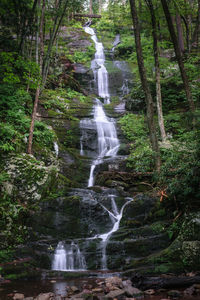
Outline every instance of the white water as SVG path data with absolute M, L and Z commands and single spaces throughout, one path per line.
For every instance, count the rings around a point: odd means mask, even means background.
M 119 229 L 120 222 L 123 215 L 124 208 L 134 199 L 130 198 L 127 198 L 127 200 L 123 206 L 121 208 L 119 213 L 118 210 L 115 200 L 115 196 L 114 195 L 110 195 L 111 200 L 112 212 L 108 210 L 105 206 L 101 205 L 108 213 L 111 218 L 113 225 L 112 229 L 106 233 L 100 235 L 97 237 L 102 239 L 101 245 L 102 249 L 101 270 L 106 270 L 107 268 L 107 262 L 106 249 L 108 241 L 111 235 Z
M 59 148 L 57 142 L 54 142 L 54 150 L 56 154 L 56 157 L 58 157 L 59 152 Z
M 86 270 L 87 268 L 86 264 L 85 259 L 78 246 L 78 245 L 73 242 L 66 249 L 62 242 L 59 242 L 55 251 L 54 257 L 52 265 L 52 270 L 67 271 L 79 271 Z
M 83 140 L 82 142 L 83 137 L 81 137 L 80 142 L 80 155 L 84 156 L 82 155 L 84 155 L 83 144 Z
M 120 36 L 121 35 L 117 34 L 113 43 L 113 46 L 112 51 L 113 53 L 117 45 L 121 42 L 120 40 Z
M 93 186 L 94 182 L 94 172 L 96 166 L 102 163 L 104 157 L 108 156 L 115 157 L 117 153 L 120 144 L 117 135 L 115 124 L 112 120 L 107 117 L 104 111 L 103 106 L 100 100 L 96 99 L 96 102 L 94 106 L 94 116 L 93 120 L 82 120 L 81 127 L 91 129 L 96 129 L 98 141 L 98 152 L 97 156 L 92 163 L 90 170 L 90 174 L 88 182 L 88 187 Z M 62 242 L 59 242 L 56 249 L 52 265 L 53 270 L 68 271 L 87 270 L 85 259 L 78 246 L 73 242 L 66 248 Z M 105 66 L 105 60 L 104 49 L 102 43 L 99 43 L 93 29 L 85 27 L 85 31 L 90 34 L 96 48 L 95 59 L 92 61 L 91 66 L 93 70 L 94 76 L 98 89 L 98 95 L 103 99 L 105 104 L 110 103 L 109 85 L 108 78 L 108 73 Z M 99 205 L 109 214 L 112 224 L 112 229 L 105 233 L 87 239 L 101 239 L 100 247 L 102 252 L 101 267 L 103 270 L 107 270 L 107 259 L 106 250 L 107 244 L 111 235 L 118 230 L 125 206 L 129 204 L 132 200 L 127 198 L 125 203 L 119 211 L 115 201 L 115 195 L 109 195 L 108 197 L 111 201 L 111 211 L 101 204 Z M 83 141 L 81 137 L 80 144 L 80 154 L 84 156 Z
M 104 103 L 110 103 L 110 95 L 108 89 L 109 85 L 108 78 L 108 73 L 105 66 L 105 61 L 104 48 L 102 43 L 98 42 L 97 36 L 96 35 L 93 29 L 89 27 L 84 27 L 85 32 L 91 35 L 91 39 L 94 41 L 96 50 L 95 57 L 91 64 L 94 73 L 94 77 L 97 82 L 98 88 L 98 95 L 104 99 Z
M 94 107 L 94 118 L 93 120 L 96 125 L 98 140 L 98 157 L 93 161 L 91 166 L 89 179 L 88 182 L 88 187 L 93 186 L 94 182 L 94 171 L 96 166 L 102 163 L 102 158 L 106 156 L 110 156 L 114 157 L 116 155 L 119 148 L 119 141 L 117 137 L 117 134 L 114 122 L 109 120 L 106 115 L 104 111 L 103 106 L 100 100 L 96 99 L 96 103 Z M 92 62 L 91 66 L 94 73 L 94 77 L 98 84 L 98 92 L 99 96 L 103 98 L 105 103 L 110 103 L 110 95 L 108 89 L 108 73 L 104 65 L 105 61 L 104 49 L 102 43 L 98 42 L 97 37 L 93 29 L 89 27 L 85 27 L 85 32 L 91 35 L 91 37 L 95 44 L 96 49 L 95 58 Z

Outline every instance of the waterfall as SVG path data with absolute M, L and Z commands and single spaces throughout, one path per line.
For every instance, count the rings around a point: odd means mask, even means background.
M 96 103 L 94 107 L 94 121 L 96 125 L 98 140 L 98 155 L 96 159 L 92 163 L 90 170 L 90 174 L 88 182 L 88 187 L 93 186 L 94 182 L 94 171 L 96 166 L 102 163 L 102 158 L 106 156 L 110 156 L 114 157 L 117 153 L 119 146 L 119 141 L 117 137 L 117 134 L 114 122 L 108 119 L 104 111 L 103 106 L 100 100 L 96 99 Z M 104 49 L 102 43 L 98 42 L 97 37 L 93 29 L 89 27 L 85 27 L 85 32 L 91 35 L 91 37 L 95 44 L 96 49 L 95 58 L 92 62 L 91 65 L 94 73 L 94 77 L 97 82 L 98 86 L 98 95 L 103 99 L 106 104 L 110 103 L 110 95 L 108 89 L 108 73 L 104 65 L 105 61 Z
M 52 270 L 65 271 L 82 271 L 87 269 L 86 262 L 84 256 L 81 252 L 78 246 L 78 245 L 73 242 L 69 246 L 65 248 L 63 242 L 59 242 L 56 248 L 53 260 L 52 266 Z
M 80 155 L 83 156 L 84 155 L 83 144 L 83 137 L 81 137 L 80 142 Z
M 101 103 L 97 98 L 94 113 L 94 121 L 96 124 L 97 133 L 98 139 L 98 155 L 97 159 L 94 160 L 91 166 L 89 179 L 88 182 L 88 187 L 93 186 L 94 180 L 94 173 L 95 167 L 101 163 L 102 163 L 102 158 L 106 156 L 110 156 L 114 157 L 117 153 L 119 146 L 119 140 L 118 140 L 115 126 L 113 122 L 109 121 L 104 112 L 103 107 Z
M 52 266 L 52 270 L 58 270 L 65 271 L 66 269 L 66 251 L 62 242 L 59 242 L 58 244 L 55 252 L 53 261 Z
M 58 157 L 59 152 L 59 148 L 57 142 L 54 142 L 54 150 L 56 154 L 56 157 Z
M 120 34 L 117 34 L 113 43 L 112 51 L 113 53 L 117 45 L 121 42 L 120 39 Z
M 114 120 L 107 117 L 101 100 L 96 98 L 93 109 L 93 119 L 85 119 L 80 122 L 80 128 L 88 130 L 95 130 L 97 133 L 97 145 L 95 140 L 92 146 L 92 150 L 97 148 L 97 155 L 93 160 L 90 169 L 90 173 L 88 181 L 88 187 L 94 186 L 94 173 L 96 166 L 102 163 L 104 158 L 109 156 L 114 157 L 116 156 L 120 145 L 117 134 Z M 109 86 L 108 73 L 105 66 L 105 58 L 103 44 L 99 42 L 95 34 L 94 30 L 89 27 L 84 27 L 85 31 L 91 35 L 91 39 L 94 41 L 96 49 L 95 58 L 91 63 L 91 67 L 93 71 L 95 83 L 98 89 L 98 94 L 103 100 L 103 104 L 109 104 L 110 102 Z M 78 271 L 87 269 L 85 258 L 81 252 L 77 244 L 73 242 L 69 245 L 64 245 L 63 242 L 59 242 L 55 251 L 52 266 L 52 270 L 69 271 Z M 103 234 L 96 234 L 94 237 L 86 238 L 86 240 L 100 239 L 101 259 L 101 270 L 107 270 L 107 256 L 106 252 L 107 244 L 112 234 L 118 230 L 124 209 L 132 200 L 132 198 L 124 198 L 127 200 L 119 210 L 116 203 L 116 196 L 112 194 L 108 195 L 108 200 L 110 200 L 110 209 L 109 209 L 101 203 L 99 203 L 103 210 L 107 212 L 111 221 L 111 229 L 107 232 Z M 86 135 L 87 138 L 87 133 L 83 134 L 80 140 L 80 155 L 86 154 L 83 148 Z
M 98 95 L 102 98 L 104 99 L 104 103 L 109 104 L 110 102 L 110 95 L 108 89 L 109 84 L 108 83 L 108 73 L 104 64 L 105 63 L 105 59 L 104 48 L 102 43 L 98 42 L 97 37 L 93 29 L 89 27 L 84 27 L 85 32 L 91 35 L 92 40 L 94 41 L 96 50 L 95 57 L 91 64 L 91 68 L 93 69 L 95 81 L 97 81 L 98 89 Z
M 98 236 L 101 240 L 102 239 L 100 247 L 102 248 L 102 253 L 101 266 L 102 270 L 106 270 L 107 268 L 107 263 L 106 250 L 107 244 L 111 235 L 119 229 L 120 222 L 123 215 L 124 208 L 132 201 L 133 201 L 133 199 L 127 197 L 126 200 L 127 200 L 121 208 L 119 213 L 118 210 L 117 205 L 115 201 L 115 197 L 114 195 L 110 195 L 111 200 L 112 212 L 102 205 L 101 205 L 108 213 L 110 217 L 113 222 L 113 226 L 111 230 L 106 233 L 102 234 Z

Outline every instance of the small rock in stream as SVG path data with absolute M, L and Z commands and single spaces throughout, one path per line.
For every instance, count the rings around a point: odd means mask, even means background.
M 149 289 L 147 290 L 146 290 L 143 292 L 147 295 L 151 295 L 155 294 L 155 290 L 153 289 Z
M 70 289 L 73 293 L 75 293 L 79 291 L 79 289 L 75 286 L 71 286 Z

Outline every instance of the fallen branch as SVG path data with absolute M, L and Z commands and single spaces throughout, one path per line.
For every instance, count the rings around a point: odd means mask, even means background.
M 83 17 L 92 18 L 101 18 L 102 16 L 101 15 L 91 14 L 85 14 L 78 13 L 74 14 L 74 17 L 82 17 L 85 18 Z
M 131 280 L 136 287 L 144 289 L 157 289 L 164 288 L 169 289 L 174 288 L 178 288 L 190 286 L 194 284 L 200 283 L 200 276 L 196 275 L 198 276 L 189 277 L 185 276 L 175 277 L 176 276 L 165 277 L 142 277 L 133 276 Z

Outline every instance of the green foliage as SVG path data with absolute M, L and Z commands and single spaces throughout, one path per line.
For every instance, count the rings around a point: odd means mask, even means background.
M 30 95 L 25 90 L 21 88 L 17 89 L 9 84 L 4 84 L 0 86 L 0 151 L 6 153 L 14 151 L 18 152 L 21 151 L 25 151 L 27 138 L 29 134 L 30 122 L 30 111 L 29 107 L 32 106 L 32 100 Z M 36 121 L 35 124 L 35 132 L 34 130 L 35 141 L 42 146 L 52 147 L 53 141 L 55 137 L 51 130 L 44 123 Z
M 86 51 L 75 51 L 74 55 L 71 57 L 73 57 L 73 61 L 75 61 L 77 63 L 83 63 L 83 64 L 87 62 L 90 62 L 94 55 L 95 51 L 95 48 L 93 43 L 92 45 L 87 47 Z
M 45 89 L 42 95 L 42 103 L 46 109 L 58 109 L 64 113 L 67 114 L 68 111 L 69 113 L 69 117 L 72 118 L 71 114 L 74 110 L 70 109 L 72 103 L 74 107 L 74 105 L 73 101 L 75 100 L 79 102 L 80 104 L 84 104 L 88 102 L 88 97 L 84 96 L 83 94 L 73 90 L 69 87 L 65 89 L 63 88 L 59 88 L 55 90 Z
M 13 251 L 12 251 L 8 249 L 4 250 L 0 250 L 0 261 L 3 262 L 7 262 L 11 260 L 13 256 Z M 1 268 L 0 270 L 1 272 Z
M 54 140 L 55 140 L 55 133 L 51 130 L 48 127 L 45 123 L 39 121 L 35 121 L 35 129 L 33 134 L 34 138 L 34 142 L 36 142 L 42 146 L 47 146 L 45 147 L 51 148 L 52 145 Z
M 38 84 L 38 80 L 40 79 L 39 74 L 39 68 L 37 64 L 30 60 L 26 60 L 20 56 L 19 55 L 18 53 L 14 52 L 1 52 L 0 55 L 0 81 L 10 84 L 14 84 L 29 85 L 30 88 L 36 88 Z
M 132 114 L 126 114 L 126 115 L 122 117 L 119 121 L 120 127 L 121 125 L 122 130 L 128 139 L 128 140 L 133 141 L 134 141 L 139 138 L 147 136 L 146 135 L 146 128 L 144 122 L 144 116 Z
M 159 176 L 158 180 L 166 189 L 167 195 L 170 197 L 165 200 L 164 204 L 168 206 L 176 207 L 176 209 L 184 210 L 185 209 L 190 209 L 197 206 L 198 208 L 198 200 L 200 196 L 199 188 L 200 172 L 200 164 L 199 160 L 200 152 L 200 142 L 199 144 L 200 130 L 195 130 L 197 131 L 186 132 L 181 135 L 175 140 L 171 140 L 172 147 L 169 149 L 162 149 L 162 156 L 163 162 Z
M 26 216 L 27 210 L 26 206 L 21 204 L 20 201 L 10 199 L 10 197 L 5 194 L 1 197 L 0 216 L 1 238 L 0 248 L 1 247 L 6 248 L 6 247 L 15 245 L 23 242 L 24 238 L 27 233 L 27 229 L 23 222 L 24 217 Z M 6 258 L 4 254 L 4 259 Z
M 144 116 L 131 114 L 128 114 L 124 116 L 118 121 L 121 126 L 123 132 L 129 141 L 131 141 L 130 152 L 130 154 L 127 160 L 127 167 L 134 169 L 135 171 L 144 172 L 151 171 L 153 166 L 153 154 L 147 135 L 147 129 L 144 122 Z

